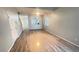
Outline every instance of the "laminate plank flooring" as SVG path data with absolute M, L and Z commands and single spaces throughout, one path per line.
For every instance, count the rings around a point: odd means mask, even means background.
M 17 39 L 15 43 L 11 49 L 10 52 L 79 52 L 79 47 L 73 45 L 65 41 L 64 40 L 59 38 L 44 31 L 38 30 L 34 30 L 36 31 L 23 32 L 21 36 Z

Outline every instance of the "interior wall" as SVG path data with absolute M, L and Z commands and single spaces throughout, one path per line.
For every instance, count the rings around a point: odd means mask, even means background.
M 63 7 L 56 10 L 57 11 L 51 12 L 53 13 L 48 16 L 49 18 L 48 22 L 48 26 L 44 26 L 47 31 L 58 36 L 63 38 L 68 41 L 73 43 L 79 46 L 79 22 L 78 24 L 79 20 L 79 8 L 75 7 L 71 8 L 73 7 Z
M 7 13 L 2 9 L 0 7 L 0 51 L 8 51 L 10 47 L 11 42 L 10 44 L 11 39 L 11 35 L 10 28 L 9 24 L 8 17 Z
M 18 38 L 22 31 L 21 29 L 20 22 L 19 21 L 17 12 L 15 8 L 0 8 L 0 50 L 1 52 L 4 51 L 2 52 L 6 51 L 6 52 L 10 50 L 10 49 L 13 45 L 16 39 Z M 13 35 L 15 35 L 14 39 L 12 33 L 16 33 Z M 11 21 L 12 21 L 12 22 L 11 23 Z M 13 24 L 13 25 L 12 26 L 12 24 Z M 13 30 L 13 28 L 14 28 L 14 29 Z M 17 34 L 17 35 L 16 36 L 16 34 Z
M 20 14 L 19 16 L 22 24 L 23 30 L 24 30 L 28 31 L 29 29 L 29 19 L 28 15 L 26 15 Z

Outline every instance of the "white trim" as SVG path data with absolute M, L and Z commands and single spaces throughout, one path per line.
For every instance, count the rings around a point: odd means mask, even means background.
M 16 38 L 16 39 L 12 44 L 8 51 L 9 53 L 11 49 L 16 41 L 21 35 L 23 31 L 22 30 L 19 36 L 19 37 Z
M 60 36 L 56 35 L 58 37 L 70 43 L 71 44 L 75 45 L 75 46 L 79 47 L 79 45 L 76 44 L 70 41 L 69 41 L 66 39 Z
M 76 44 L 70 41 L 69 41 L 66 39 L 54 33 L 52 33 L 47 30 L 46 31 L 48 32 L 64 40 L 70 43 L 71 44 L 76 46 L 79 47 L 79 45 Z
M 9 53 L 11 49 L 12 48 L 15 42 L 14 41 L 8 51 Z M 15 41 L 16 41 L 16 40 L 15 39 Z

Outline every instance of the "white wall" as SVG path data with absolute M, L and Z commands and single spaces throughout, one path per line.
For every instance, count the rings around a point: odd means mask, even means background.
M 60 8 L 55 11 L 54 10 L 54 14 L 53 12 L 52 14 L 47 17 L 49 17 L 48 26 L 44 26 L 47 31 L 51 33 L 59 36 L 62 37 L 68 41 L 69 41 L 75 44 L 79 45 L 79 8 L 74 7 L 76 8 L 72 7 L 74 8 L 68 7 L 70 8 L 64 7 L 66 8 L 63 7 L 61 8 Z
M 9 51 L 12 46 L 17 38 L 18 38 L 22 31 L 21 30 L 20 24 L 18 20 L 18 17 L 17 12 L 15 8 L 0 8 L 0 51 Z M 12 26 L 11 27 L 10 21 L 14 21 L 15 19 L 17 22 L 17 27 L 15 24 L 15 28 L 14 27 L 14 25 Z M 14 31 L 14 33 L 18 34 L 16 35 L 14 39 L 12 35 L 12 30 Z M 11 15 L 13 18 L 10 18 Z M 17 29 L 16 32 L 15 31 L 16 28 Z M 12 28 L 13 28 L 14 28 L 13 30 Z
M 24 30 L 28 31 L 29 29 L 29 20 L 28 15 L 21 15 L 23 14 L 19 15 L 22 25 L 23 29 Z
M 0 51 L 8 51 L 10 47 L 10 45 L 11 43 L 10 44 L 11 39 L 11 35 L 9 23 L 7 13 L 2 9 L 0 9 Z

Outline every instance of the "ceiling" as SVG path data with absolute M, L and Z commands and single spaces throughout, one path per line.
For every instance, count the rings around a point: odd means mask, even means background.
M 51 10 L 52 11 L 58 9 L 60 7 L 30 7 L 33 8 L 37 8 L 45 10 Z
M 51 12 L 56 10 L 57 9 L 59 8 L 57 7 L 20 7 L 15 9 L 19 10 L 17 11 L 24 14 L 31 14 L 36 12 L 39 11 L 40 13 L 47 14 L 51 13 Z

